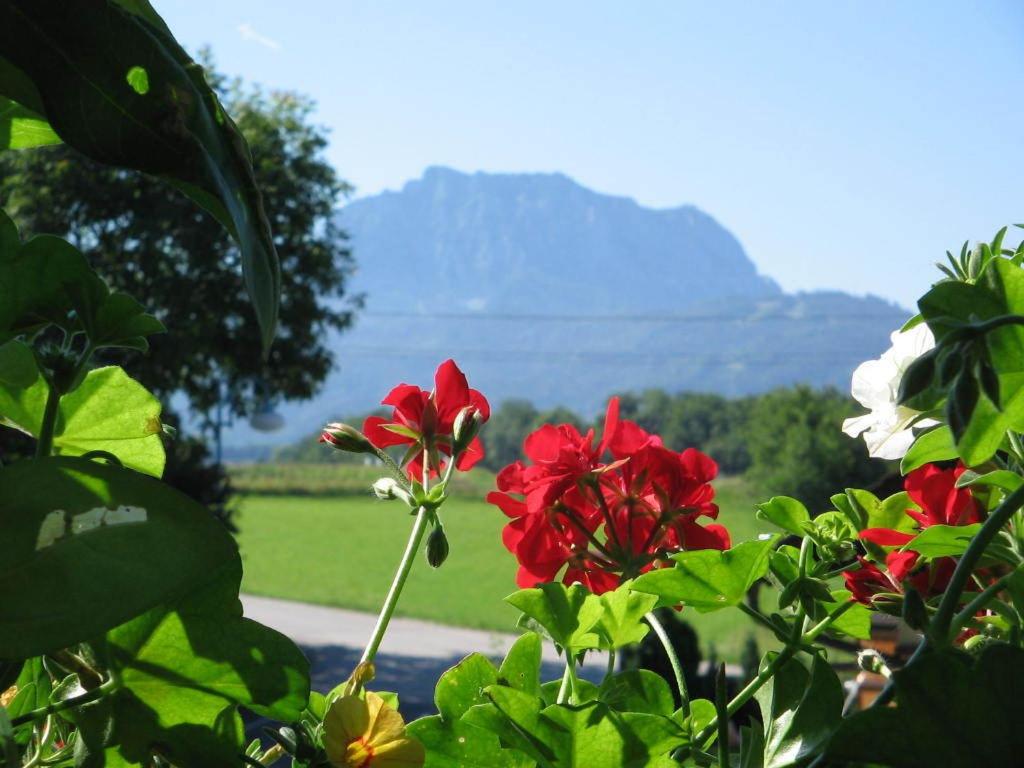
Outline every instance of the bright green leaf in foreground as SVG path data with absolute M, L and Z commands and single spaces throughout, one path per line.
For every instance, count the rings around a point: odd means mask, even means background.
M 633 585 L 634 590 L 658 595 L 663 605 L 682 604 L 702 612 L 708 612 L 740 604 L 751 586 L 768 571 L 769 555 L 775 543 L 774 536 L 760 540 L 745 542 L 727 551 L 703 550 L 683 552 L 673 556 L 674 567 L 654 570 L 637 578 Z
M 805 506 L 798 500 L 783 496 L 772 497 L 769 501 L 758 505 L 757 518 L 771 523 L 776 526 L 797 536 L 803 536 L 805 531 L 803 526 L 810 521 L 810 516 Z
M 556 644 L 570 652 L 599 647 L 599 639 L 595 629 L 605 610 L 600 598 L 581 585 L 575 584 L 568 587 L 558 582 L 543 583 L 535 588 L 521 590 L 507 597 L 506 601 L 518 609 L 545 629 Z
M 23 149 L 60 143 L 60 139 L 43 117 L 10 99 L 0 96 L 0 149 Z
M 126 467 L 158 477 L 163 473 L 165 453 L 161 437 L 161 404 L 152 394 L 116 365 L 90 371 L 78 388 L 61 398 L 53 444 L 57 454 L 73 456 L 98 451 L 112 453 Z M 40 376 L 31 387 L 23 390 L 0 383 L 0 420 L 38 438 L 50 385 Z
M 235 764 L 243 743 L 243 727 L 237 707 L 242 705 L 259 715 L 287 722 L 298 720 L 309 698 L 309 664 L 294 643 L 283 635 L 243 616 L 238 594 L 242 564 L 236 554 L 212 574 L 209 584 L 181 599 L 152 610 L 108 633 L 106 652 L 120 679 L 120 687 L 110 700 L 114 742 L 106 751 L 106 766 L 149 764 L 153 750 L 158 748 L 173 764 L 212 768 Z
M 907 549 L 917 552 L 923 557 L 930 559 L 949 556 L 957 557 L 963 554 L 980 529 L 981 523 L 961 526 L 936 525 L 927 527 L 906 545 Z

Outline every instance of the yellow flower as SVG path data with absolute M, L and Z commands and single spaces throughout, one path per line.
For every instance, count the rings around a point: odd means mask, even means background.
M 339 768 L 419 768 L 425 761 L 424 748 L 420 743 L 406 736 L 404 722 L 398 712 L 388 707 L 379 695 L 367 691 L 364 699 L 354 695 L 343 695 L 333 701 L 324 717 L 324 745 L 330 762 Z

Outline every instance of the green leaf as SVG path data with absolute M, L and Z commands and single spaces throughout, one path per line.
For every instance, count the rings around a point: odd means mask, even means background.
M 408 733 L 423 744 L 427 753 L 426 768 L 497 768 L 527 767 L 530 763 L 517 752 L 502 749 L 497 737 L 492 733 L 462 722 L 461 718 L 471 707 L 488 703 L 483 690 L 497 683 L 499 674 L 489 660 L 479 654 L 472 654 L 443 674 L 436 685 L 435 701 L 439 714 L 419 719 L 408 725 Z M 517 656 L 528 651 L 516 651 Z
M 539 695 L 540 689 L 540 670 L 542 650 L 542 640 L 539 634 L 532 632 L 526 632 L 515 641 L 507 654 L 498 671 L 499 682 L 512 688 L 535 695 Z
M 74 458 L 50 458 L 18 463 L 0 470 L 0 527 L 5 533 L 0 539 L 0 658 L 18 659 L 56 650 L 94 637 L 156 605 L 205 583 L 212 574 L 236 557 L 236 547 L 230 535 L 203 507 L 180 493 L 147 476 L 105 464 Z
M 683 552 L 673 556 L 674 567 L 654 570 L 638 577 L 632 586 L 634 590 L 658 595 L 664 605 L 684 604 L 703 613 L 737 605 L 743 600 L 750 587 L 767 572 L 769 557 L 776 539 L 772 537 L 743 543 L 727 551 L 701 550 Z
M 950 556 L 957 557 L 963 554 L 980 529 L 981 523 L 961 526 L 935 525 L 927 527 L 906 545 L 906 549 L 917 551 L 923 558 L 931 559 Z
M 32 350 L 29 346 L 18 340 L 12 340 L 0 346 L 0 387 L 9 387 L 15 389 L 25 389 L 31 387 L 39 379 L 40 373 Z
M 69 6 L 59 0 L 38 0 L 32 3 L 4 0 L 0 3 L 0 55 L 6 59 L 6 70 L 19 73 L 35 87 L 38 106 L 11 87 L 23 83 L 0 75 L 0 93 L 44 115 L 61 140 L 94 160 L 165 177 L 217 217 L 239 243 L 246 285 L 262 330 L 265 351 L 274 338 L 281 278 L 272 237 L 253 174 L 247 145 L 203 77 L 201 69 L 186 54 L 147 2 L 120 3 L 94 0 Z M 148 88 L 140 88 L 144 75 Z
M 618 648 L 640 642 L 649 632 L 650 627 L 644 620 L 644 616 L 653 609 L 657 602 L 657 596 L 632 591 L 632 582 L 627 581 L 614 590 L 601 595 L 600 600 L 604 609 L 597 628 L 603 640 L 603 648 Z
M 883 500 L 879 500 L 876 496 L 868 491 L 860 489 L 848 489 L 847 494 L 855 506 L 862 512 L 865 523 L 863 528 L 885 528 L 908 533 L 916 528 L 916 522 L 913 518 L 906 514 L 906 510 L 915 506 L 906 492 L 899 492 Z
M 236 764 L 244 745 L 242 724 L 237 708 L 241 705 L 261 716 L 290 723 L 299 719 L 309 697 L 308 662 L 294 643 L 285 636 L 243 616 L 238 594 L 242 570 L 237 553 L 210 575 L 212 579 L 199 590 L 169 604 L 150 611 L 107 634 L 106 653 L 120 680 L 120 688 L 111 698 L 114 725 L 112 743 L 106 751 L 107 765 L 148 764 L 153 749 L 158 747 L 173 764 L 210 768 Z
M 848 609 L 831 624 L 828 631 L 832 633 L 846 635 L 857 639 L 868 640 L 871 636 L 871 619 L 872 611 L 862 604 L 856 604 Z M 844 589 L 832 591 L 832 602 L 821 602 L 817 604 L 822 609 L 822 614 L 815 617 L 820 620 L 833 613 L 840 608 L 850 602 L 852 593 Z
M 600 687 L 599 698 L 611 708 L 620 712 L 637 712 L 667 716 L 671 716 L 675 708 L 674 694 L 666 680 L 656 673 L 643 669 L 636 669 L 618 673 L 607 678 Z
M 951 460 L 958 457 L 957 449 L 954 444 L 951 429 L 947 426 L 943 425 L 919 435 L 911 447 L 901 461 L 901 473 L 905 475 L 926 464 L 935 462 Z
M 0 150 L 9 149 L 23 149 L 60 143 L 60 139 L 43 117 L 10 99 L 0 96 Z
M 117 457 L 125 467 L 158 477 L 163 473 L 165 453 L 161 437 L 161 403 L 140 384 L 126 375 L 121 367 L 111 366 L 90 371 L 78 388 L 61 398 L 53 444 L 57 454 L 73 456 L 95 451 L 105 451 Z M 41 377 L 28 389 L 11 388 L 0 383 L 0 419 L 37 438 L 41 428 L 49 386 Z
M 771 680 L 755 694 L 764 721 L 764 768 L 780 768 L 798 765 L 819 752 L 825 745 L 842 718 L 842 710 L 844 698 L 842 686 L 836 674 L 820 656 L 814 656 L 809 671 L 800 661 L 793 659 L 782 666 Z
M 805 506 L 798 500 L 784 496 L 776 496 L 765 502 L 757 505 L 756 517 L 771 523 L 776 526 L 796 535 L 802 537 L 805 533 L 803 525 L 810 521 L 810 516 Z
M 882 764 L 896 768 L 959 768 L 963 766 L 1010 767 L 1019 765 L 1024 749 L 1024 730 L 1020 726 L 1020 691 L 1024 683 L 1024 651 L 1005 644 L 994 644 L 987 647 L 976 661 L 958 652 L 932 652 L 894 674 L 897 706 L 870 709 L 843 720 L 827 749 L 828 756 L 834 760 Z
M 574 584 L 569 587 L 557 582 L 540 584 L 537 588 L 521 590 L 507 597 L 506 601 L 518 609 L 545 629 L 556 644 L 570 652 L 599 647 L 600 643 L 598 635 L 593 631 L 604 613 L 604 607 L 600 599 L 580 584 Z
M 464 719 L 475 726 L 491 731 L 503 741 L 544 766 L 563 768 L 662 768 L 676 764 L 667 757 L 671 750 L 686 743 L 675 723 L 665 717 L 641 713 L 618 713 L 597 700 L 578 707 L 554 705 L 541 709 L 541 702 L 532 696 L 496 685 L 486 692 L 492 703 L 471 708 Z
M 1024 482 L 1024 478 L 1010 470 L 995 470 L 981 475 L 970 471 L 964 472 L 957 480 L 957 487 L 994 487 L 1010 492 L 1017 490 Z

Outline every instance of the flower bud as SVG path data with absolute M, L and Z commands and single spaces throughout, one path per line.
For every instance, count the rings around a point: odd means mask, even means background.
M 413 497 L 395 478 L 383 477 L 373 483 L 373 492 L 378 499 L 385 500 L 390 500 L 399 499 L 411 506 L 415 506 L 416 503 Z
M 461 409 L 457 415 L 453 427 L 453 455 L 458 455 L 464 451 L 478 434 L 483 423 L 483 414 L 474 406 L 470 405 Z
M 449 544 L 442 525 L 439 524 L 433 528 L 427 542 L 426 553 L 426 558 L 429 565 L 433 568 L 439 568 L 447 558 L 449 553 Z
M 330 423 L 324 427 L 319 442 L 326 443 L 339 450 L 355 453 L 375 453 L 374 448 L 367 438 L 360 431 L 349 425 L 342 423 Z
M 859 652 L 857 656 L 857 664 L 859 668 L 870 673 L 882 675 L 887 678 L 891 676 L 891 672 L 884 659 L 879 652 L 873 649 L 867 649 Z

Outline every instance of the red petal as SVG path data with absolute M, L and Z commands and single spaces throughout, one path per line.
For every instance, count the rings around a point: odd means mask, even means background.
M 911 541 L 915 537 L 911 534 L 905 533 L 885 528 L 872 528 L 863 530 L 859 534 L 859 538 L 872 542 L 881 546 L 901 546 Z
M 618 397 L 611 397 L 607 406 L 602 437 L 597 453 L 598 456 L 602 455 L 615 439 L 619 425 L 619 421 L 620 401 Z
M 497 506 L 505 515 L 511 518 L 516 518 L 521 517 L 527 514 L 527 510 L 525 502 L 501 492 L 493 491 L 487 494 L 486 499 L 487 503 Z
M 452 359 L 448 359 L 439 366 L 435 374 L 435 386 L 433 397 L 438 413 L 439 420 L 444 423 L 451 423 L 462 408 L 471 403 L 468 384 L 465 376 Z
M 475 437 L 459 457 L 456 464 L 456 468 L 461 471 L 467 471 L 484 458 L 484 450 L 483 445 L 479 437 Z

